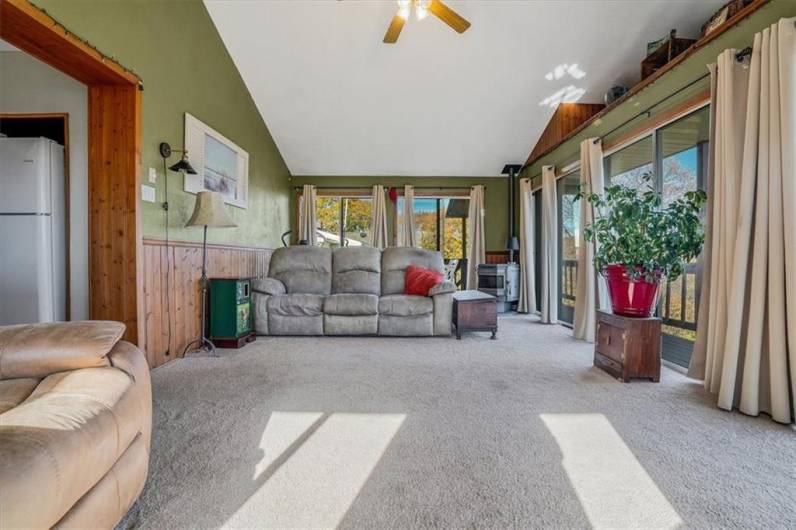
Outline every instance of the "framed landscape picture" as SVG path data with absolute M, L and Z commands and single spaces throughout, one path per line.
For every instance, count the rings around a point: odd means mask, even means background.
M 188 152 L 189 161 L 196 171 L 196 175 L 185 174 L 184 190 L 193 194 L 203 190 L 220 192 L 226 203 L 241 208 L 247 208 L 248 188 L 248 153 L 224 136 L 188 113 L 185 113 L 185 148 Z

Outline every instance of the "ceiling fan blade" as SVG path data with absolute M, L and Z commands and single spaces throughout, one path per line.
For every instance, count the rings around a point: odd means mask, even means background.
M 383 41 L 385 43 L 394 43 L 397 41 L 405 22 L 404 18 L 403 18 L 397 14 L 393 18 L 386 32 Z
M 462 33 L 470 27 L 470 23 L 465 19 L 444 4 L 439 0 L 432 0 L 428 8 L 430 12 L 446 24 L 459 33 Z

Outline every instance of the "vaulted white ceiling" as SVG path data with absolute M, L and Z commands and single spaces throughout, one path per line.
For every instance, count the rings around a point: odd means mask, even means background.
M 684 37 L 698 37 L 701 25 L 725 0 L 672 0 L 446 1 L 473 25 L 461 36 L 435 18 L 408 21 L 396 45 L 382 44 L 383 35 L 397 7 L 394 1 L 343 0 L 339 1 L 221 1 L 205 0 L 206 6 L 293 175 L 481 176 L 498 174 L 504 163 L 523 163 L 555 109 L 541 102 L 562 92 L 583 93 L 580 102 L 601 102 L 606 91 L 619 82 L 636 83 L 647 42 L 663 37 L 674 27 Z M 578 66 L 558 77 L 550 74 L 561 64 Z

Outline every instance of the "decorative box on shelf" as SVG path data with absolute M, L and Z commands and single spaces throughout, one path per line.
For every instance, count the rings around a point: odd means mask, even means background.
M 254 341 L 256 337 L 253 327 L 251 307 L 251 285 L 249 279 L 233 278 L 211 278 L 210 282 L 209 297 L 209 319 L 210 339 L 215 346 L 222 348 L 239 348 L 249 342 Z
M 670 33 L 669 37 L 645 58 L 641 64 L 641 79 L 643 80 L 653 74 L 677 56 L 684 52 L 696 42 L 696 40 L 676 37 L 676 30 L 672 29 Z
M 603 311 L 597 311 L 597 315 L 594 365 L 626 383 L 632 378 L 646 378 L 658 383 L 660 377 L 661 355 L 661 320 L 657 318 L 630 318 Z

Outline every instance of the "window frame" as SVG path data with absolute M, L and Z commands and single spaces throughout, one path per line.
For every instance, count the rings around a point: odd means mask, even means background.
M 414 199 L 435 199 L 437 203 L 436 206 L 436 251 L 443 252 L 444 243 L 443 240 L 444 223 L 440 205 L 442 200 L 459 199 L 469 199 L 471 193 L 462 191 L 452 191 L 441 193 L 436 193 L 429 191 L 419 191 L 415 188 Z M 398 201 L 404 198 L 404 190 L 401 188 L 398 193 L 394 206 L 393 218 L 392 222 L 393 230 L 392 245 L 398 246 L 399 219 L 399 212 Z M 463 242 L 463 253 L 466 260 L 467 250 L 467 236 Z M 466 227 L 463 234 L 468 234 Z M 464 223 L 467 224 L 467 219 L 464 219 Z

